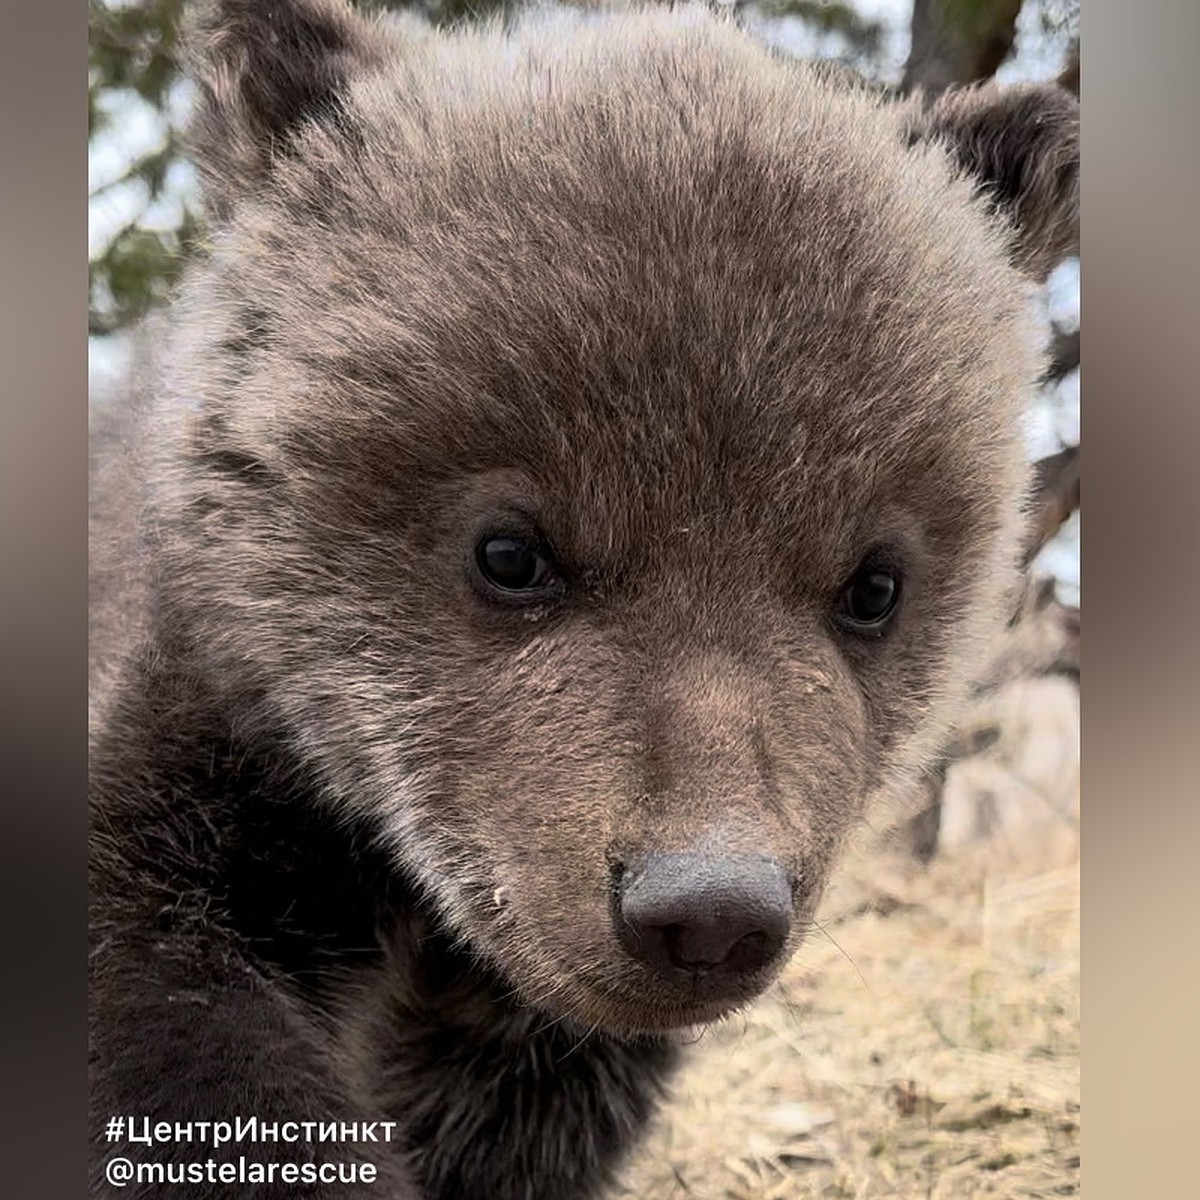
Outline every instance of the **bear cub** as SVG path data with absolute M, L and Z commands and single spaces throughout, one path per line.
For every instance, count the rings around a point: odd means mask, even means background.
M 211 0 L 191 13 L 194 136 L 210 235 L 167 314 L 150 327 L 132 393 L 93 421 L 90 784 L 92 1194 L 487 1200 L 585 1200 L 604 1189 L 650 1116 L 690 1028 L 719 1019 L 763 992 L 804 937 L 839 846 L 873 797 L 904 787 L 937 750 L 987 640 L 1006 615 L 1022 525 L 1024 408 L 1041 366 L 1031 287 L 1076 246 L 1078 106 L 1056 87 L 986 88 L 893 102 L 764 49 L 702 7 L 571 18 L 536 13 L 513 28 L 435 33 L 362 17 L 338 0 Z M 104 1178 L 110 1155 L 127 1155 L 139 1173 L 118 1192 Z M 145 1135 L 143 1121 L 191 1132 L 191 1142 Z M 123 1141 L 105 1139 L 111 1117 L 129 1118 Z

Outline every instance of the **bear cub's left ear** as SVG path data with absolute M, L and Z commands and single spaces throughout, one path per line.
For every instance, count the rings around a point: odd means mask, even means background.
M 1015 266 L 1041 283 L 1061 260 L 1079 251 L 1079 105 L 1076 96 L 1055 83 L 1001 87 L 994 83 L 946 91 L 929 108 L 915 113 L 908 126 L 909 143 L 935 139 L 947 147 L 962 169 L 978 178 L 981 192 L 988 196 L 1013 227 L 1012 258 Z

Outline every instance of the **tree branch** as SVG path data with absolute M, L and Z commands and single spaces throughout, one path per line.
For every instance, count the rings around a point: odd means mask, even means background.
M 1050 362 L 1041 380 L 1044 383 L 1057 383 L 1080 366 L 1080 329 L 1066 330 L 1054 326 L 1049 353 Z
M 1023 555 L 1023 564 L 1026 568 L 1080 505 L 1080 479 L 1079 446 L 1075 445 L 1040 460 L 1035 464 L 1032 502 L 1033 516 Z

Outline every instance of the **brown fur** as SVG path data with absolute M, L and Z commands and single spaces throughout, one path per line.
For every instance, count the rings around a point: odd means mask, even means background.
M 1015 265 L 1033 278 L 1043 282 L 1056 264 L 1079 249 L 1079 128 L 1077 99 L 1063 87 L 1028 84 L 1004 89 L 993 83 L 978 87 L 950 89 L 939 96 L 927 110 L 914 117 L 908 135 L 915 140 L 938 138 L 949 148 L 958 164 L 981 180 L 984 193 L 1014 228 L 1013 255 Z
M 197 135 L 216 224 L 208 256 L 185 283 L 147 380 L 143 415 L 123 428 L 122 468 L 99 467 L 99 523 L 94 552 L 93 843 L 95 1120 L 114 1112 L 283 1111 L 317 1095 L 329 1113 L 395 1114 L 408 1132 L 391 1187 L 401 1196 L 555 1197 L 589 1194 L 646 1114 L 670 1029 L 718 1018 L 727 1004 L 683 1002 L 623 950 L 612 932 L 612 863 L 640 853 L 704 848 L 776 858 L 796 881 L 792 950 L 802 937 L 837 849 L 874 793 L 904 787 L 939 742 L 1008 596 L 1019 546 L 1023 403 L 1040 369 L 1025 280 L 1063 253 L 1074 193 L 1061 183 L 1073 115 L 1055 107 L 1006 200 L 1015 238 L 944 151 L 971 158 L 956 117 L 982 128 L 986 94 L 919 114 L 782 63 L 697 9 L 414 41 L 352 17 L 332 0 L 285 5 L 213 4 L 198 24 L 204 101 Z M 482 600 L 466 566 L 483 531 L 536 524 L 562 563 L 563 593 L 519 608 Z M 903 607 L 884 638 L 847 636 L 830 615 L 863 554 L 883 541 L 904 561 Z M 136 1070 L 119 1065 L 133 1013 L 194 1064 L 174 1087 L 160 1055 Z M 499 1132 L 476 1074 L 488 1045 L 511 1074 L 485 1078 L 528 1117 Z M 574 1045 L 595 1029 L 575 1064 L 556 1066 L 548 1036 Z M 180 990 L 203 998 L 180 1026 L 166 1001 Z M 218 1012 L 243 1014 L 247 1039 L 214 1024 Z M 988 148 L 1009 137 L 1001 98 Z M 205 1067 L 235 1058 L 236 1086 Z

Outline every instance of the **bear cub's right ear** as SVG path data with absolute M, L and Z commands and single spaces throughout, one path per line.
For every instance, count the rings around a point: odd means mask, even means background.
M 980 187 L 1013 229 L 1012 258 L 1015 266 L 1041 282 L 1060 261 L 1079 250 L 1079 107 L 1077 97 L 1055 83 L 1001 87 L 993 82 L 980 86 L 946 90 L 924 112 L 918 108 L 907 126 L 910 143 L 936 139 L 949 150 L 961 169 L 975 177 Z
M 198 106 L 191 131 L 192 153 L 200 171 L 209 215 L 219 220 L 227 217 L 238 197 L 260 186 L 278 157 L 289 154 L 295 132 L 306 122 L 338 119 L 341 97 L 351 76 L 379 59 L 383 46 L 376 29 L 341 0 L 200 0 L 190 10 L 185 29 L 189 73 L 199 89 Z

